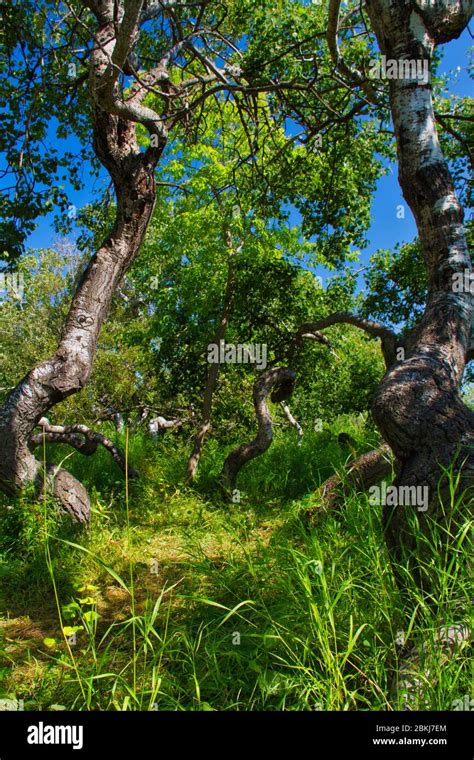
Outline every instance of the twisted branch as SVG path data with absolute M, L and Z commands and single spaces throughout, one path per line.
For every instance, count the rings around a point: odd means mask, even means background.
M 84 455 L 89 456 L 95 453 L 100 444 L 111 453 L 112 457 L 124 474 L 126 467 L 124 456 L 120 449 L 109 439 L 103 435 L 81 424 L 68 426 L 50 425 L 46 418 L 41 418 L 38 424 L 44 432 L 32 435 L 29 442 L 31 450 L 42 445 L 44 440 L 49 443 L 55 443 L 66 444 L 71 446 Z M 128 478 L 139 478 L 139 474 L 134 468 L 128 465 Z
M 395 363 L 397 349 L 405 345 L 404 340 L 389 328 L 378 322 L 347 312 L 336 312 L 315 322 L 303 323 L 298 330 L 291 342 L 288 351 L 288 362 L 292 361 L 296 352 L 301 346 L 304 339 L 310 338 L 330 346 L 329 340 L 319 331 L 336 324 L 350 324 L 364 331 L 374 337 L 380 338 L 382 351 L 387 368 Z
M 273 431 L 272 420 L 267 401 L 270 390 L 274 389 L 271 398 L 274 402 L 282 401 L 290 396 L 294 387 L 296 376 L 292 369 L 277 367 L 263 373 L 254 385 L 253 398 L 258 425 L 258 431 L 256 437 L 249 443 L 244 444 L 231 452 L 226 459 L 223 466 L 222 477 L 225 486 L 231 488 L 235 486 L 237 476 L 244 464 L 262 454 L 270 447 L 273 437 Z

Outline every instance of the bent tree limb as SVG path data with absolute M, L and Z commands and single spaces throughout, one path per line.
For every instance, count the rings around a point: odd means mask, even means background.
M 230 453 L 224 463 L 221 475 L 222 481 L 225 488 L 234 488 L 238 474 L 245 463 L 264 453 L 271 445 L 273 438 L 273 425 L 267 401 L 268 395 L 273 388 L 271 399 L 276 403 L 280 403 L 290 423 L 297 428 L 300 442 L 302 433 L 301 428 L 294 418 L 285 402 L 292 394 L 296 380 L 296 373 L 289 368 L 278 367 L 265 371 L 254 384 L 253 393 L 254 407 L 258 425 L 258 432 L 256 437 L 252 442 L 242 445 Z M 300 330 L 288 349 L 288 358 L 290 363 L 304 339 L 315 340 L 324 344 L 330 346 L 329 340 L 321 333 L 304 329 Z
M 43 433 L 34 434 L 30 439 L 30 448 L 33 449 L 43 444 L 43 442 L 50 443 L 58 443 L 70 445 L 82 454 L 89 456 L 95 453 L 99 445 L 109 451 L 112 457 L 123 473 L 125 473 L 126 467 L 126 458 L 120 449 L 109 439 L 102 434 L 93 430 L 82 424 L 66 426 L 54 425 L 50 425 L 46 418 L 41 418 L 38 424 L 43 430 Z M 136 478 L 139 476 L 138 471 L 128 464 L 128 478 Z
M 224 486 L 231 489 L 235 486 L 237 477 L 242 467 L 248 462 L 264 453 L 270 447 L 273 437 L 273 431 L 272 420 L 268 406 L 268 395 L 273 388 L 272 401 L 281 402 L 290 396 L 293 391 L 296 375 L 291 369 L 278 367 L 269 370 L 263 373 L 254 385 L 253 394 L 254 407 L 258 424 L 258 431 L 256 436 L 250 443 L 244 444 L 230 452 L 223 465 L 222 478 Z
M 329 346 L 329 340 L 320 331 L 337 324 L 346 324 L 354 326 L 362 330 L 372 337 L 378 337 L 381 341 L 381 348 L 387 368 L 397 361 L 398 350 L 404 348 L 404 339 L 383 324 L 357 315 L 349 312 L 337 312 L 314 322 L 303 323 L 300 327 L 289 345 L 288 354 L 288 361 L 292 361 L 295 354 L 301 346 L 304 339 L 311 338 Z

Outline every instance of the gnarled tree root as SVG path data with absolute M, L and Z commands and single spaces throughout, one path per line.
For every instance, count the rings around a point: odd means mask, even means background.
M 264 453 L 270 447 L 273 437 L 272 421 L 267 402 L 268 396 L 273 387 L 271 399 L 275 403 L 283 401 L 290 396 L 293 391 L 296 377 L 295 372 L 287 368 L 278 367 L 265 371 L 254 385 L 253 398 L 258 427 L 257 436 L 249 443 L 243 444 L 229 454 L 224 463 L 221 477 L 224 487 L 233 489 L 238 475 L 242 467 L 249 461 Z
M 349 492 L 355 488 L 361 491 L 365 491 L 391 474 L 393 469 L 393 460 L 391 450 L 386 443 L 378 448 L 362 455 L 349 463 L 343 475 L 335 475 L 326 480 L 316 492 L 317 498 L 313 507 L 307 511 L 307 516 L 311 519 L 319 512 L 325 512 L 330 509 L 339 507 Z

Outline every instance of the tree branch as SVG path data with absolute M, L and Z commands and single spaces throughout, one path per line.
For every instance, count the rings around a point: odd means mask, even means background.
M 125 457 L 119 448 L 109 439 L 100 433 L 93 431 L 84 425 L 72 425 L 68 426 L 50 425 L 47 419 L 42 417 L 37 425 L 43 429 L 42 433 L 35 434 L 30 437 L 29 444 L 31 449 L 40 446 L 43 442 L 67 444 L 73 447 L 81 453 L 85 455 L 91 455 L 95 453 L 100 444 L 111 453 L 112 457 L 124 474 L 125 472 Z M 140 475 L 136 470 L 129 465 L 128 468 L 128 478 L 136 478 Z
M 303 437 L 303 430 L 300 424 L 292 414 L 289 407 L 283 399 L 280 404 L 289 423 L 293 427 L 297 430 L 298 436 L 298 446 L 301 446 Z
M 303 323 L 298 330 L 290 344 L 288 351 L 288 361 L 291 363 L 296 352 L 301 345 L 304 339 L 310 338 L 329 345 L 329 341 L 322 335 L 319 331 L 336 324 L 350 324 L 364 331 L 368 334 L 374 337 L 380 338 L 382 343 L 382 350 L 387 367 L 396 362 L 396 349 L 404 345 L 402 339 L 395 333 L 383 324 L 358 316 L 348 312 L 336 312 L 315 322 Z
M 351 83 L 360 85 L 368 101 L 373 104 L 378 104 L 377 95 L 370 81 L 365 78 L 357 69 L 352 68 L 346 64 L 341 55 L 338 42 L 339 26 L 339 20 L 341 0 L 330 0 L 328 12 L 328 23 L 326 36 L 326 40 L 331 57 L 337 71 Z

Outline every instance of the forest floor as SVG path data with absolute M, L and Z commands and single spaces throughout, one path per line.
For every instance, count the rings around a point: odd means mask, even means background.
M 326 514 L 309 526 L 305 513 L 315 505 L 315 488 L 345 462 L 349 454 L 336 443 L 341 429 L 355 437 L 360 453 L 377 443 L 358 419 L 343 418 L 322 433 L 307 434 L 300 448 L 292 431 L 279 434 L 267 454 L 246 467 L 239 476 L 240 504 L 227 501 L 216 484 L 226 450 L 214 440 L 207 442 L 197 483 L 193 488 L 182 486 L 189 443 L 174 434 L 155 442 L 138 433 L 130 438 L 130 462 L 140 470 L 141 480 L 130 482 L 127 499 L 124 479 L 105 451 L 88 459 L 63 447 L 53 455 L 88 486 L 92 495 L 91 529 L 77 533 L 47 505 L 27 496 L 17 503 L 3 496 L 0 505 L 0 698 L 17 699 L 24 709 L 181 710 L 392 710 L 402 706 L 389 690 L 404 646 L 427 642 L 421 674 L 429 663 L 430 675 L 412 706 L 432 710 L 450 710 L 471 691 L 472 680 L 466 651 L 462 648 L 446 661 L 431 644 L 440 625 L 464 621 L 470 604 L 468 561 L 452 566 L 433 540 L 431 573 L 437 585 L 436 606 L 429 606 L 410 581 L 404 601 L 396 588 L 382 534 L 381 509 L 370 504 L 367 494 L 352 494 L 337 513 Z M 456 528 L 444 524 L 459 557 L 468 559 L 469 524 L 462 519 Z

